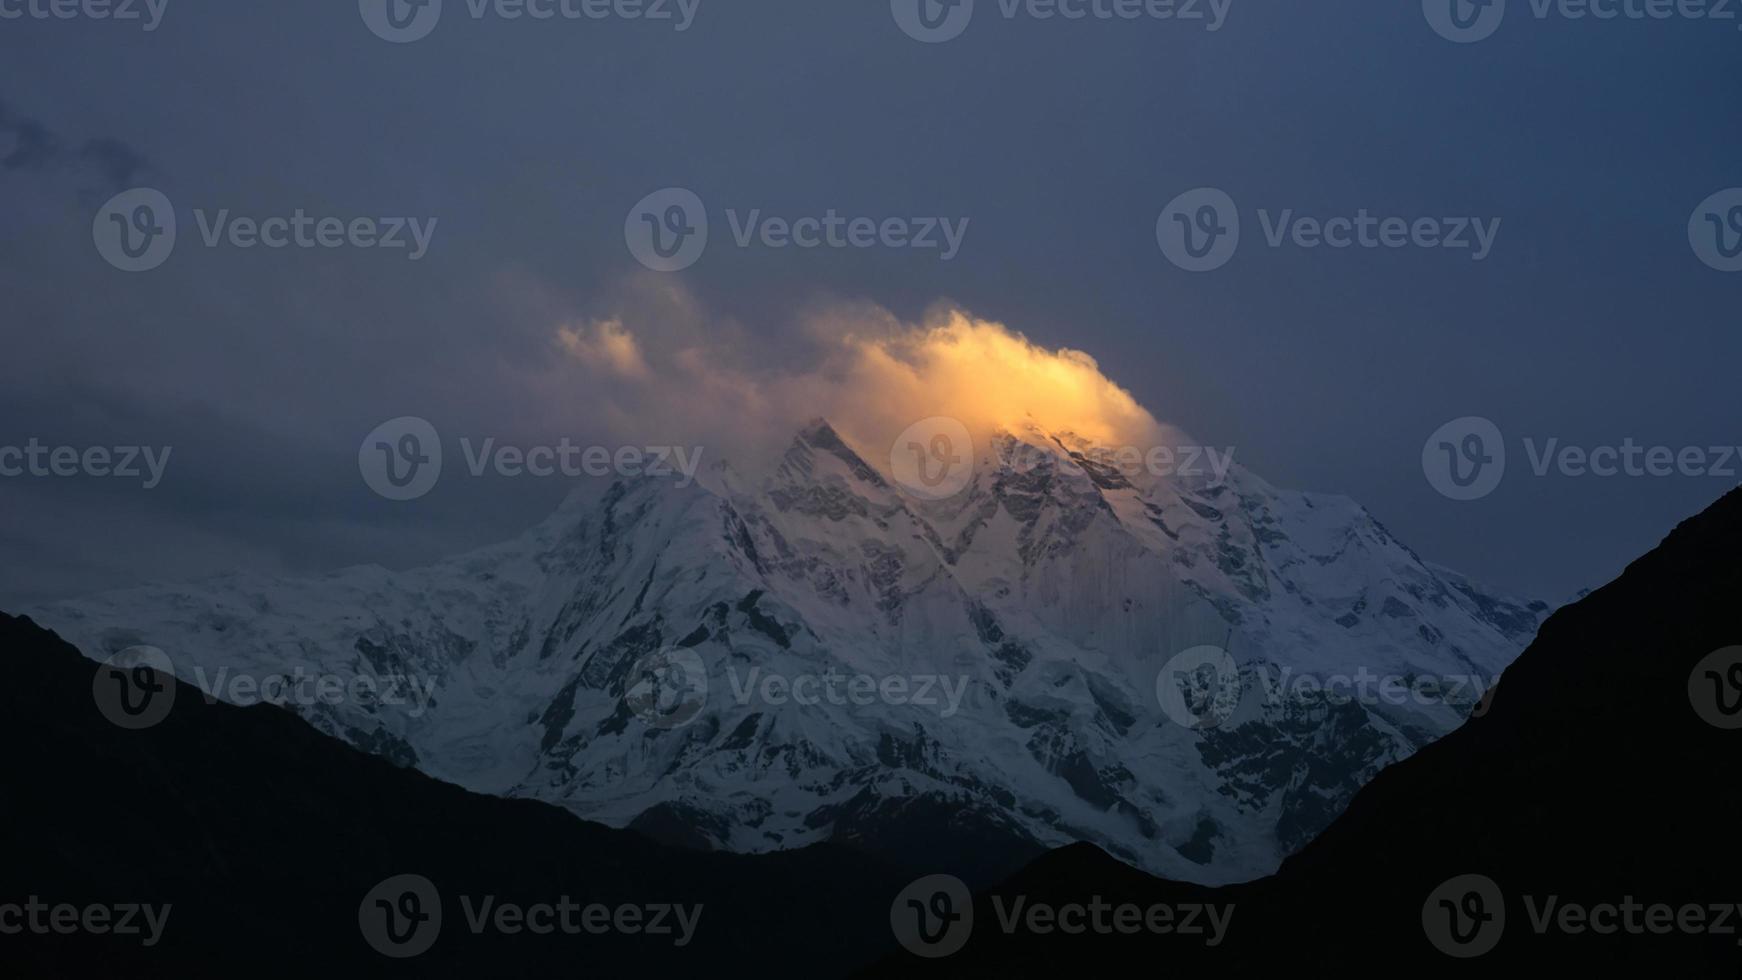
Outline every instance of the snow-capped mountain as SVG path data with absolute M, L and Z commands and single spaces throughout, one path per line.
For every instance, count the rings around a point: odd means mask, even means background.
M 1374 773 L 1458 725 L 1482 692 L 1459 678 L 1493 679 L 1528 642 L 1548 608 L 1507 600 L 1420 559 L 1349 499 L 1276 490 L 1236 465 L 1222 482 L 1122 468 L 1078 437 L 1026 427 L 977 448 L 968 485 L 941 501 L 907 495 L 820 420 L 799 434 L 771 476 L 750 481 L 721 464 L 695 485 L 648 478 L 580 489 L 551 517 L 518 539 L 412 572 L 361 567 L 314 579 L 236 577 L 99 595 L 31 612 L 95 659 L 138 644 L 165 650 L 182 679 L 245 703 L 262 684 L 320 729 L 357 746 L 483 793 L 542 798 L 590 819 L 738 851 L 767 851 L 855 835 L 922 804 L 1044 846 L 1089 839 L 1145 870 L 1212 884 L 1261 876 L 1327 824 Z

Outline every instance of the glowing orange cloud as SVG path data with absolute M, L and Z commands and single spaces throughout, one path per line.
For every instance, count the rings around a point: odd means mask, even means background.
M 772 350 L 733 325 L 707 322 L 688 295 L 663 285 L 632 312 L 556 331 L 556 347 L 587 374 L 587 384 L 566 389 L 603 398 L 581 409 L 631 442 L 657 438 L 709 446 L 715 459 L 732 456 L 735 466 L 778 452 L 805 421 L 823 415 L 875 465 L 884 465 L 891 440 L 913 423 L 935 415 L 960 419 L 977 438 L 1031 423 L 1053 433 L 1071 432 L 1102 445 L 1153 445 L 1165 428 L 1085 352 L 1040 347 L 1002 324 L 943 307 L 919 324 L 904 323 L 883 309 L 864 304 L 836 304 L 807 317 L 801 337 Z

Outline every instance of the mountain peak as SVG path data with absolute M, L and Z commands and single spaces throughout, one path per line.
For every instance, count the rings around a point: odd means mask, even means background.
M 792 848 L 880 827 L 917 797 L 1005 825 L 1036 846 L 1086 839 L 1152 871 L 1217 883 L 1267 873 L 1329 819 L 1373 773 L 1461 723 L 1469 708 L 1446 698 L 1332 705 L 1259 678 L 1381 676 L 1450 678 L 1497 673 L 1519 650 L 1540 614 L 1424 565 L 1358 508 L 1328 508 L 1294 494 L 1253 492 L 1244 482 L 1201 493 L 1167 479 L 1127 481 L 1119 468 L 1032 423 L 976 446 L 974 480 L 938 501 L 897 489 L 821 417 L 799 429 L 773 471 L 741 483 L 725 466 L 690 487 L 659 479 L 586 481 L 561 514 L 522 538 L 420 569 L 295 581 L 134 590 L 41 609 L 43 620 L 98 657 L 121 639 L 160 647 L 191 668 L 267 677 L 296 666 L 313 676 L 400 678 L 434 687 L 420 705 L 310 705 L 304 715 L 325 732 L 480 792 L 537 797 L 618 826 L 685 818 L 713 847 L 751 851 Z M 1248 694 L 1226 730 L 1181 723 L 1158 693 L 1160 662 L 1211 644 L 1238 655 Z M 638 662 L 679 650 L 707 675 L 696 725 L 675 733 L 624 701 Z M 749 669 L 803 688 L 814 678 L 902 678 L 909 695 L 807 702 L 741 687 Z M 895 472 L 887 443 L 866 448 Z M 918 678 L 935 678 L 940 686 L 920 701 Z
M 812 419 L 797 433 L 782 460 L 776 474 L 777 481 L 785 483 L 813 481 L 817 478 L 821 461 L 818 456 L 833 458 L 855 478 L 877 488 L 886 488 L 887 484 L 882 475 L 865 461 L 841 436 L 827 419 L 820 416 Z
M 826 417 L 822 416 L 816 416 L 809 420 L 798 432 L 798 437 L 808 441 L 818 439 L 832 439 L 839 440 L 839 435 Z

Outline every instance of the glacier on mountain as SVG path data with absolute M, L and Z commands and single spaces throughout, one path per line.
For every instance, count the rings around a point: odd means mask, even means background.
M 694 486 L 649 477 L 580 487 L 545 521 L 516 539 L 413 571 L 358 567 L 315 578 L 230 576 L 193 584 L 137 588 L 52 604 L 30 614 L 97 659 L 139 644 L 165 650 L 182 678 L 232 698 L 213 678 L 334 678 L 334 690 L 407 691 L 418 697 L 295 697 L 286 704 L 328 735 L 475 791 L 550 801 L 586 818 L 736 851 L 760 852 L 857 837 L 923 801 L 954 818 L 1045 847 L 1087 839 L 1141 868 L 1172 878 L 1216 884 L 1262 876 L 1324 827 L 1372 775 L 1454 728 L 1534 634 L 1548 607 L 1507 599 L 1421 559 L 1346 497 L 1277 490 L 1237 464 L 1222 479 L 1167 476 L 1112 465 L 1109 455 L 1073 435 L 1019 426 L 976 448 L 965 487 L 937 501 L 905 493 L 821 420 L 803 429 L 769 475 L 752 481 L 719 462 Z M 1201 649 L 1223 651 L 1237 678 L 1223 712 L 1194 725 L 1163 709 L 1177 656 Z M 1207 704 L 1195 689 L 1173 703 Z

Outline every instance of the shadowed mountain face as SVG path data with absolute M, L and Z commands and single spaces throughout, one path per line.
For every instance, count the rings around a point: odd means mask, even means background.
M 933 953 L 955 943 L 953 955 L 926 961 L 899 951 L 870 969 L 883 975 L 1032 976 L 1144 964 L 1228 974 L 1466 975 L 1506 963 L 1684 976 L 1735 975 L 1742 863 L 1731 845 L 1742 811 L 1735 775 L 1742 700 L 1734 658 L 1711 657 L 1742 635 L 1742 492 L 1685 525 L 1616 582 L 1553 617 L 1480 717 L 1377 778 L 1334 825 L 1268 880 L 1216 889 L 1155 879 L 1086 844 L 1055 851 L 1006 878 L 1026 858 L 966 814 L 917 803 L 879 823 L 881 858 L 834 844 L 754 856 L 687 851 L 582 821 L 542 802 L 475 795 L 343 745 L 276 707 L 234 708 L 164 676 L 96 665 L 27 620 L 0 617 L 9 683 L 0 689 L 0 735 L 11 748 L 0 785 L 0 969 L 8 976 L 463 976 L 591 970 L 657 975 L 830 976 L 852 973 L 898 942 Z M 54 929 L 59 907 L 81 918 L 100 905 L 112 923 L 132 904 L 152 906 L 162 927 L 153 938 Z M 161 681 L 174 702 L 160 721 L 135 731 L 116 724 L 116 695 L 139 712 L 156 702 L 140 693 Z M 936 874 L 1001 887 L 956 904 Z
M 1376 778 L 1326 831 L 1267 880 L 1215 890 L 1148 878 L 1087 845 L 1058 850 L 977 901 L 962 950 L 928 962 L 901 952 L 878 971 L 887 975 L 1002 976 L 1072 971 L 1146 959 L 1173 971 L 1218 971 L 1216 975 L 1386 974 L 1468 976 L 1510 963 L 1603 971 L 1592 975 L 1735 976 L 1742 963 L 1742 858 L 1735 844 L 1742 813 L 1742 669 L 1742 591 L 1742 496 L 1739 490 L 1677 529 L 1657 550 L 1634 563 L 1619 580 L 1554 615 L 1493 694 L 1490 711 Z M 1218 943 L 1182 931 L 1068 935 L 1044 912 L 1074 905 L 1173 909 L 1176 926 L 1194 905 L 1220 909 L 1228 924 Z M 912 913 L 952 910 L 927 886 Z
M 760 857 L 687 851 L 587 822 L 548 804 L 476 795 L 349 748 L 281 709 L 206 703 L 195 687 L 170 681 L 172 710 L 152 727 L 125 731 L 99 711 L 100 690 L 118 679 L 28 620 L 0 615 L 0 644 L 9 682 L 0 687 L 0 741 L 8 747 L 0 778 L 0 975 L 8 978 L 322 976 L 671 975 L 801 975 L 795 964 L 826 964 L 817 975 L 840 974 L 869 961 L 887 937 L 887 897 L 918 872 L 942 862 L 973 878 L 1006 875 L 1033 853 L 1005 851 L 982 829 L 946 814 L 913 813 L 884 827 L 886 851 L 916 856 L 909 866 L 830 844 Z M 371 946 L 360 921 L 372 889 L 402 874 L 426 877 L 440 897 L 420 907 L 444 913 L 433 946 L 414 958 L 390 959 Z M 129 914 L 139 935 L 57 934 L 53 907 L 83 909 L 109 906 L 108 928 Z M 498 918 L 504 905 L 530 909 L 567 901 L 576 932 L 530 910 L 524 924 Z M 147 948 L 146 915 L 122 911 L 131 905 L 168 906 L 157 941 Z M 596 932 L 596 903 L 635 927 Z M 40 931 L 29 927 L 32 900 L 40 902 Z M 468 917 L 483 913 L 490 923 L 476 935 Z
M 94 596 L 30 612 L 96 660 L 140 643 L 162 648 L 180 676 L 236 699 L 226 681 L 307 675 L 413 694 L 408 698 L 352 698 L 292 705 L 311 725 L 354 746 L 479 792 L 547 800 L 586 818 L 695 848 L 761 853 L 835 840 L 875 848 L 905 840 L 905 825 L 937 813 L 1034 853 L 1083 839 L 1153 873 L 1216 884 L 1268 874 L 1328 823 L 1372 775 L 1454 728 L 1534 632 L 1547 607 L 1510 601 L 1423 561 L 1348 498 L 1278 490 L 1225 458 L 1195 475 L 1119 466 L 1119 455 L 1063 432 L 1009 431 L 978 447 L 966 485 L 944 500 L 903 493 L 821 420 L 800 432 L 772 472 L 754 481 L 720 465 L 697 486 L 649 478 L 578 495 L 523 537 L 427 568 L 396 572 L 368 566 L 308 580 L 242 576 Z M 1224 647 L 1244 694 L 1218 726 L 1190 727 L 1165 711 L 1158 681 L 1176 654 Z M 652 662 L 692 670 L 695 709 L 666 716 L 629 707 Z M 1416 698 L 1344 697 L 1301 682 L 1363 676 L 1444 682 Z

